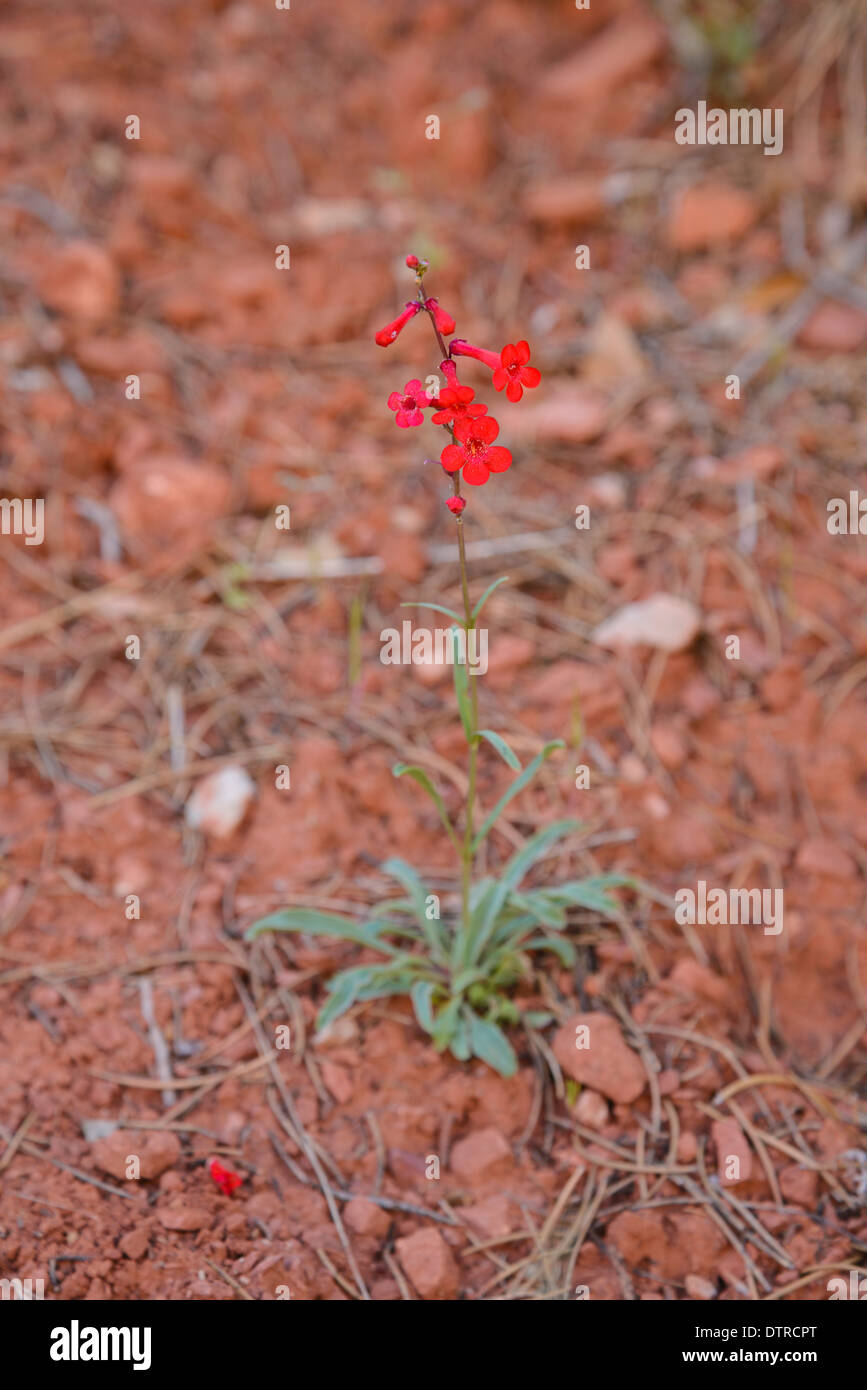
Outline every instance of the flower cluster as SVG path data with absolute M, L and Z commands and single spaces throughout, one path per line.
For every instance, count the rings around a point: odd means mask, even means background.
M 378 345 L 387 346 L 394 342 L 408 322 L 422 311 L 429 316 L 444 359 L 439 365 L 448 385 L 432 397 L 417 378 L 407 382 L 402 391 L 393 391 L 387 399 L 399 428 L 413 428 L 424 422 L 424 410 L 433 407 L 432 422 L 448 430 L 452 440 L 441 451 L 440 461 L 445 471 L 453 476 L 454 492 L 446 504 L 458 519 L 467 503 L 459 494 L 459 476 L 470 485 L 483 485 L 493 473 L 504 472 L 512 463 L 511 451 L 494 443 L 499 434 L 499 424 L 488 412 L 486 405 L 475 400 L 475 390 L 459 381 L 454 359 L 461 356 L 477 360 L 491 370 L 493 387 L 513 403 L 521 401 L 524 391 L 539 385 L 540 370 L 529 365 L 530 349 L 526 340 L 506 344 L 499 353 L 480 348 L 455 337 L 447 347 L 445 339 L 455 332 L 455 319 L 440 306 L 436 298 L 424 297 L 423 278 L 429 266 L 427 261 L 410 254 L 405 263 L 416 275 L 417 299 L 406 303 L 403 313 L 374 336 Z

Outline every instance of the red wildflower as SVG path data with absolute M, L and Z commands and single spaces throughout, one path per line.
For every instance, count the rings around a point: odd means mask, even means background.
M 453 514 L 459 516 L 466 506 L 466 500 L 462 497 L 458 495 L 453 495 L 446 500 L 446 505 Z
M 498 369 L 501 365 L 501 354 L 479 348 L 461 339 L 454 339 L 449 346 L 449 353 L 455 356 L 469 356 L 481 361 L 493 370 Z
M 433 316 L 436 326 L 440 333 L 447 336 L 454 333 L 456 324 L 452 316 L 441 308 L 436 298 L 430 297 L 425 302 L 425 307 Z
M 499 425 L 494 418 L 486 415 L 475 419 L 459 419 L 454 429 L 455 438 L 460 444 L 454 443 L 446 446 L 441 455 L 441 462 L 446 471 L 454 473 L 462 467 L 464 481 L 475 486 L 486 483 L 491 472 L 503 472 L 511 466 L 512 456 L 508 449 L 492 444 L 499 432 Z
M 390 394 L 387 402 L 390 409 L 396 412 L 396 423 L 401 429 L 420 425 L 424 422 L 423 410 L 433 403 L 417 378 L 406 383 L 403 394 L 395 391 Z
M 414 269 L 419 266 L 419 258 L 412 254 L 406 256 L 406 263 L 407 267 Z
M 402 314 L 375 335 L 375 340 L 378 345 L 385 347 L 391 344 L 398 336 L 409 320 L 423 307 L 420 301 L 408 301 Z
M 514 403 L 521 400 L 524 388 L 533 388 L 539 385 L 541 374 L 537 368 L 527 366 L 530 356 L 529 344 L 523 340 L 516 344 L 507 344 L 501 351 L 501 365 L 493 372 L 493 386 L 499 391 L 505 387 L 507 398 Z
M 431 417 L 435 424 L 454 424 L 461 418 L 477 418 L 487 413 L 487 406 L 481 403 L 473 404 L 474 390 L 459 383 L 454 363 L 447 360 L 440 365 L 448 381 L 448 385 L 433 402 L 438 412 Z
M 242 1184 L 243 1178 L 236 1173 L 223 1167 L 216 1159 L 212 1159 L 209 1165 L 209 1171 L 212 1178 L 225 1196 L 230 1196 Z

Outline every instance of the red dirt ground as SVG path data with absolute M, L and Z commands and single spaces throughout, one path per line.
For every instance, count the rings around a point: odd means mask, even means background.
M 50 42 L 37 7 L 10 2 L 1 18 L 0 323 L 4 496 L 46 498 L 45 545 L 3 535 L 0 953 L 0 1276 L 42 1277 L 56 1299 L 544 1299 L 827 1298 L 826 1280 L 867 1253 L 867 1015 L 864 538 L 828 534 L 825 508 L 862 476 L 867 279 L 854 241 L 867 188 L 832 65 L 801 107 L 786 56 L 815 44 L 809 7 L 791 6 L 746 63 L 712 80 L 791 117 L 784 154 L 675 145 L 672 113 L 708 89 L 682 63 L 679 33 L 630 0 L 577 12 L 569 2 L 261 5 L 193 0 L 134 7 L 94 0 L 83 14 L 52 14 Z M 362 1005 L 317 1041 L 311 1027 L 332 969 L 358 958 L 351 946 L 294 937 L 242 941 L 247 925 L 280 905 L 359 911 L 388 891 L 378 865 L 392 852 L 412 860 L 452 905 L 456 885 L 450 850 L 418 789 L 391 778 L 395 758 L 425 761 L 459 799 L 461 741 L 448 680 L 379 662 L 379 634 L 414 596 L 457 602 L 454 533 L 432 430 L 396 431 L 384 397 L 437 365 L 428 331 L 408 332 L 385 354 L 372 337 L 413 292 L 402 259 L 410 249 L 432 256 L 431 287 L 472 342 L 531 341 L 544 380 L 531 401 L 497 411 L 516 466 L 470 494 L 466 520 L 475 594 L 501 572 L 512 580 L 490 603 L 491 667 L 479 695 L 488 721 L 526 758 L 548 736 L 569 741 L 489 844 L 489 868 L 550 819 L 577 814 L 587 830 L 537 870 L 540 883 L 603 868 L 639 874 L 670 899 L 681 886 L 784 887 L 785 929 L 678 926 L 669 907 L 627 898 L 621 926 L 576 912 L 577 972 L 547 960 L 517 1002 L 553 1011 L 563 1031 L 524 1045 L 517 1078 L 437 1056 L 401 1001 Z M 592 630 L 622 606 L 661 591 L 692 601 L 701 630 L 683 651 L 603 648 Z M 228 840 L 185 827 L 183 805 L 203 774 L 241 764 L 257 784 L 251 814 Z M 563 1075 L 576 1014 L 610 1018 L 593 1078 Z M 226 1198 L 207 1174 L 213 1155 L 245 1180 Z M 490 806 L 508 777 L 486 761 L 480 796 Z M 125 1179 L 127 1154 L 142 1155 L 142 1179 Z M 724 399 L 728 374 L 741 375 L 741 401 Z M 278 504 L 292 507 L 288 534 L 272 524 Z M 724 1180 L 729 1154 L 741 1157 L 741 1182 Z M 440 115 L 441 140 L 425 140 L 428 114 Z M 125 399 L 128 374 L 141 376 L 141 400 Z M 577 244 L 590 246 L 591 270 L 575 269 Z M 591 768 L 590 790 L 575 789 L 576 764 Z M 274 269 L 279 244 L 291 246 L 291 269 Z

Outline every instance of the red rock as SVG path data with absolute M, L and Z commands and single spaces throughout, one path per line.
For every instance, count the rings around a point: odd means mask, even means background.
M 594 104 L 639 74 L 664 51 L 666 44 L 665 28 L 653 17 L 645 12 L 635 12 L 634 7 L 629 14 L 617 18 L 598 35 L 581 44 L 576 53 L 548 70 L 538 85 L 541 96 L 560 101 Z
M 646 1074 L 639 1058 L 628 1046 L 617 1021 L 607 1014 L 595 1012 L 575 1015 L 559 1029 L 553 1040 L 553 1051 L 562 1069 L 567 1075 L 618 1103 L 630 1104 L 640 1096 L 646 1086 Z M 576 1047 L 577 1029 L 586 1027 L 588 1031 L 588 1047 Z
M 750 1179 L 752 1171 L 752 1151 L 740 1125 L 733 1119 L 726 1118 L 713 1121 L 711 1128 L 712 1138 L 716 1149 L 718 1176 L 721 1186 L 733 1186 Z M 727 1176 L 733 1160 L 736 1160 L 736 1176 Z
M 343 1219 L 347 1227 L 358 1235 L 382 1238 L 388 1233 L 391 1219 L 386 1211 L 363 1197 L 354 1197 L 346 1205 L 343 1211 Z
M 208 1227 L 211 1222 L 211 1214 L 206 1208 L 190 1204 L 158 1210 L 157 1214 L 160 1222 L 166 1230 L 185 1232 L 193 1232 Z
M 796 342 L 801 346 L 825 352 L 854 352 L 861 348 L 867 338 L 867 315 L 859 308 L 833 300 L 825 300 L 812 312 L 799 331 Z
M 695 1160 L 698 1150 L 698 1143 L 696 1135 L 690 1131 L 683 1131 L 679 1138 L 676 1151 L 676 1156 L 679 1163 L 684 1164 L 690 1164 Z
M 522 439 L 559 440 L 577 444 L 590 442 L 598 438 L 605 428 L 608 416 L 608 406 L 603 397 L 594 390 L 575 385 L 567 387 L 551 387 L 544 401 L 535 402 L 531 399 L 522 413 L 509 417 L 510 437 L 514 440 Z
M 138 1227 L 122 1237 L 118 1243 L 118 1247 L 126 1258 L 135 1261 L 141 1259 L 147 1251 L 149 1243 L 149 1232 L 144 1228 Z
M 815 1170 L 804 1168 L 797 1164 L 792 1164 L 783 1168 L 779 1174 L 780 1191 L 787 1202 L 802 1205 L 811 1211 L 815 1208 L 818 1192 L 818 1174 Z
M 354 1086 L 351 1075 L 346 1068 L 327 1060 L 323 1060 L 320 1064 L 323 1083 L 338 1104 L 347 1104 L 354 1094 Z
M 684 738 L 678 729 L 671 724 L 658 723 L 652 726 L 650 737 L 652 747 L 663 766 L 670 771 L 678 769 L 686 760 L 688 752 Z
M 606 211 L 605 179 L 597 175 L 583 176 L 568 175 L 562 177 L 550 178 L 534 182 L 526 189 L 523 199 L 524 209 L 530 217 L 542 222 L 563 222 L 575 224 L 590 224 L 596 222 Z
M 397 1256 L 407 1277 L 422 1299 L 434 1301 L 452 1300 L 456 1297 L 460 1282 L 459 1270 L 451 1251 L 438 1230 L 433 1227 L 424 1227 L 394 1242 Z
M 152 455 L 142 459 L 137 470 L 124 475 L 114 485 L 109 495 L 110 504 L 125 535 L 143 541 L 152 549 L 166 549 L 181 544 L 188 550 L 206 542 L 212 533 L 214 521 L 228 512 L 231 493 L 230 481 L 221 469 L 205 463 L 170 455 Z
M 72 241 L 49 256 L 39 280 L 39 291 L 41 298 L 51 308 L 76 320 L 97 321 L 109 318 L 117 311 L 120 292 L 120 277 L 116 267 L 103 247 L 87 241 Z
M 513 1233 L 521 1228 L 523 1221 L 520 1213 L 514 1202 L 502 1194 L 495 1194 L 479 1203 L 463 1208 L 462 1214 L 467 1223 L 480 1235 L 489 1239 L 496 1239 Z
M 598 1092 L 584 1088 L 580 1094 L 573 1109 L 575 1119 L 581 1124 L 596 1130 L 602 1130 L 609 1121 L 609 1113 L 608 1104 Z
M 822 838 L 815 838 L 804 841 L 799 848 L 795 862 L 796 867 L 803 872 L 839 880 L 849 880 L 857 876 L 857 866 L 849 854 L 834 840 Z
M 729 1003 L 730 989 L 725 980 L 691 956 L 679 958 L 667 979 L 668 984 L 675 987 L 680 994 L 697 995 L 724 1007 Z
M 147 1180 L 155 1179 L 176 1164 L 181 1155 L 181 1145 L 175 1133 L 171 1131 L 118 1130 L 113 1133 L 94 1142 L 91 1148 L 92 1158 L 99 1168 L 118 1180 L 127 1180 L 127 1159 L 131 1156 L 137 1156 L 140 1161 L 140 1178 Z
M 455 1144 L 452 1150 L 449 1166 L 452 1173 L 462 1181 L 472 1183 L 490 1180 L 508 1174 L 514 1166 L 514 1158 L 508 1142 L 498 1129 L 490 1127 L 473 1133 Z
M 673 206 L 667 230 L 667 239 L 672 249 L 683 252 L 695 251 L 740 239 L 757 218 L 758 210 L 754 199 L 749 193 L 717 180 L 716 182 L 696 184 L 680 193 Z

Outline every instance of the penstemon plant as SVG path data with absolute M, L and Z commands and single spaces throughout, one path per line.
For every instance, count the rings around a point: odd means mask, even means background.
M 529 952 L 551 952 L 567 967 L 575 963 L 575 948 L 564 934 L 570 908 L 582 907 L 615 919 L 621 910 L 610 889 L 638 886 L 633 879 L 609 873 L 536 890 L 523 886 L 528 872 L 557 842 L 582 828 L 574 819 L 559 820 L 533 835 L 494 877 L 473 878 L 478 852 L 510 801 L 532 780 L 550 754 L 566 746 L 561 739 L 547 742 L 525 768 L 500 734 L 480 726 L 476 677 L 469 679 L 467 661 L 484 605 L 506 578 L 492 582 L 474 605 L 471 601 L 464 533 L 465 498 L 460 494 L 460 480 L 477 487 L 512 466 L 511 452 L 496 443 L 500 427 L 471 388 L 458 380 L 455 358 L 475 359 L 493 371 L 493 386 L 515 404 L 540 381 L 540 371 L 530 365 L 528 343 L 507 344 L 500 353 L 483 350 L 453 336 L 456 322 L 423 289 L 428 262 L 411 255 L 405 263 L 415 273 L 417 294 L 394 321 L 376 334 L 377 345 L 389 347 L 412 318 L 424 313 L 432 324 L 447 385 L 432 398 L 417 379 L 387 398 L 398 427 L 408 429 L 424 424 L 424 411 L 433 407 L 432 421 L 449 433 L 439 461 L 454 485 L 446 504 L 456 519 L 463 615 L 438 603 L 414 602 L 403 606 L 425 607 L 449 617 L 457 707 L 468 748 L 467 796 L 460 821 L 453 823 L 441 794 L 424 767 L 399 763 L 392 768 L 396 777 L 409 776 L 429 795 L 455 851 L 460 869 L 460 909 L 454 921 L 442 921 L 418 873 L 404 860 L 391 858 L 380 867 L 400 885 L 401 895 L 378 904 L 371 919 L 359 923 L 341 915 L 295 908 L 268 915 L 248 928 L 248 940 L 266 931 L 292 931 L 343 939 L 378 951 L 386 960 L 340 971 L 327 983 L 329 998 L 319 1013 L 316 1026 L 321 1030 L 356 1003 L 391 995 L 409 995 L 418 1021 L 439 1052 L 448 1048 L 459 1061 L 477 1056 L 505 1076 L 514 1074 L 518 1060 L 503 1025 L 544 1026 L 552 1017 L 541 1011 L 520 1012 L 509 994 L 530 971 Z M 478 758 L 484 743 L 518 775 L 479 825 L 476 803 Z

